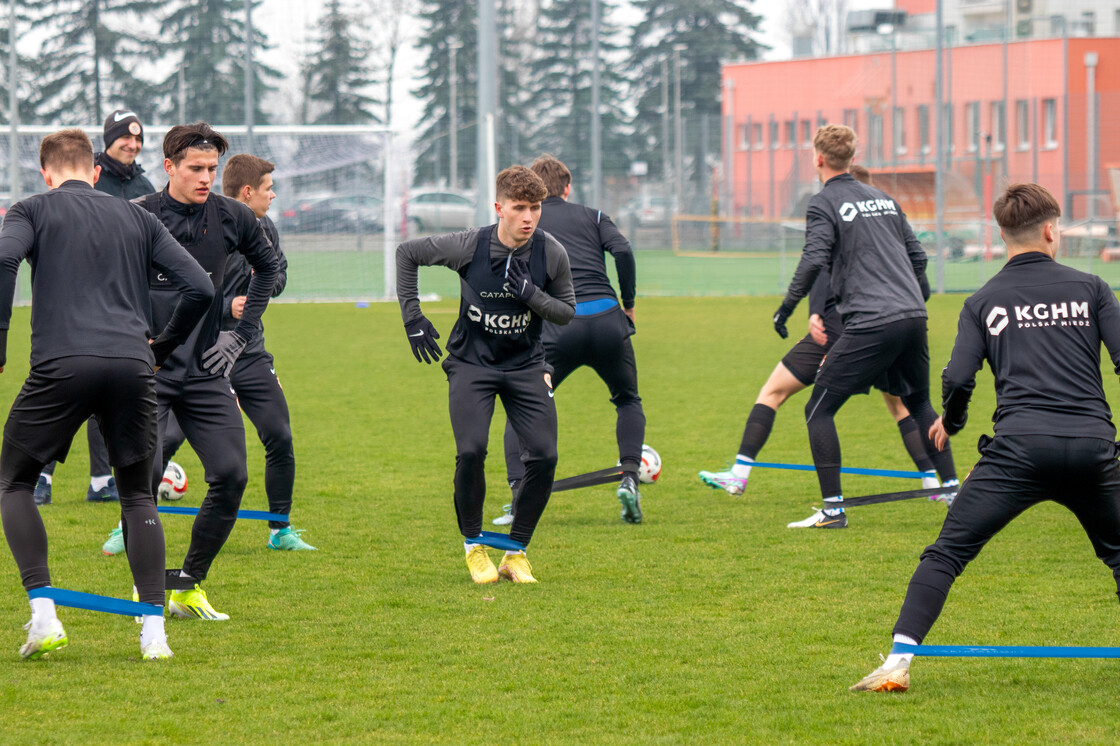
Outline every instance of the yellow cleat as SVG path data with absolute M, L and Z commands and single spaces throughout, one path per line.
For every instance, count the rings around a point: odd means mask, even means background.
M 515 583 L 534 583 L 539 582 L 533 577 L 531 566 L 526 556 L 522 553 L 506 554 L 498 571 L 499 574 Z
M 878 668 L 859 682 L 849 688 L 852 691 L 895 692 L 904 692 L 908 690 L 910 684 L 909 667 L 909 661 L 901 661 L 889 670 L 885 665 Z
M 192 590 L 173 590 L 170 595 L 167 608 L 170 613 L 177 617 L 191 619 L 200 619 L 208 621 L 221 621 L 229 619 L 229 615 L 218 611 L 209 603 L 205 591 L 204 592 L 196 582 Z
M 472 579 L 475 583 L 483 584 L 496 582 L 499 578 L 499 574 L 488 554 L 485 545 L 477 544 L 466 552 L 466 562 L 470 570 Z
M 46 656 L 51 652 L 65 647 L 68 643 L 68 637 L 60 621 L 56 618 L 38 628 L 34 626 L 32 621 L 23 626 L 28 632 L 28 637 L 26 642 L 19 650 L 21 657 L 27 660 L 36 660 Z

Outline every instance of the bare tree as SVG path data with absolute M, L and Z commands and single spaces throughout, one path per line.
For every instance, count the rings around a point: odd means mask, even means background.
M 393 99 L 392 90 L 395 78 L 395 69 L 401 49 L 411 41 L 414 15 L 413 8 L 415 4 L 414 0 L 365 0 L 365 5 L 369 15 L 369 28 L 371 32 L 375 55 L 379 57 L 385 76 L 384 80 L 385 88 L 384 103 L 385 109 L 384 122 L 386 126 L 392 126 L 391 113 Z
M 785 27 L 791 39 L 808 39 L 809 49 L 814 56 L 826 56 L 844 52 L 845 30 L 851 0 L 788 0 L 785 12 Z

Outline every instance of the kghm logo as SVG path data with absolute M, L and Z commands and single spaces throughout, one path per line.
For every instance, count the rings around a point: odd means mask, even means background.
M 499 314 L 486 312 L 473 305 L 469 305 L 467 311 L 467 318 L 471 321 L 481 324 L 488 333 L 499 335 L 511 335 L 520 334 L 526 331 L 531 319 L 531 312 L 527 311 L 523 313 L 507 314 Z
M 1090 325 L 1088 301 L 1076 302 L 1070 301 L 1019 305 L 1015 306 L 1015 316 L 1018 328 L 1035 328 L 1061 326 L 1067 326 L 1086 327 Z
M 858 214 L 867 217 L 881 217 L 889 215 L 898 215 L 897 207 L 894 201 L 889 199 L 860 200 L 854 203 L 848 202 L 843 203 L 839 209 L 839 215 L 844 222 L 852 222 Z
M 840 208 L 839 211 L 840 218 L 846 222 L 850 222 L 855 219 L 856 215 L 858 214 L 858 210 L 854 204 L 846 201 Z
M 1009 318 L 1006 309 L 997 305 L 991 310 L 986 319 L 985 323 L 989 332 L 993 336 L 998 336 L 1006 328 L 1009 323 Z

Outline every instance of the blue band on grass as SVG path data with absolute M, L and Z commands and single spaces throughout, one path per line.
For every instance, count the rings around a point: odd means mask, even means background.
M 508 535 L 502 533 L 482 531 L 479 536 L 472 539 L 466 539 L 470 543 L 481 544 L 495 548 L 510 551 L 524 551 L 527 546 L 511 539 Z
M 607 297 L 589 301 L 577 302 L 575 309 L 575 316 L 588 316 L 603 312 L 618 305 L 617 299 Z
M 51 587 L 41 587 L 27 591 L 29 598 L 47 597 L 53 600 L 56 604 L 69 607 L 129 616 L 162 615 L 163 611 L 162 607 L 150 604 Z
M 909 653 L 919 656 L 972 657 L 1022 657 L 1045 658 L 1120 658 L 1120 647 L 1003 646 L 957 646 L 915 645 L 896 642 L 892 648 L 891 653 Z
M 936 473 L 932 471 L 927 472 L 905 471 L 877 469 L 869 469 L 849 467 L 841 467 L 840 473 L 847 474 L 888 477 L 921 479 L 927 477 L 935 477 Z M 808 471 L 816 471 L 815 467 L 811 465 L 754 462 L 747 464 L 753 467 Z
M 238 519 L 263 520 L 288 523 L 289 519 L 288 514 L 279 514 L 263 511 L 239 510 L 237 514 Z M 167 506 L 158 506 L 156 510 L 160 513 L 184 515 L 197 515 L 200 508 L 189 507 Z

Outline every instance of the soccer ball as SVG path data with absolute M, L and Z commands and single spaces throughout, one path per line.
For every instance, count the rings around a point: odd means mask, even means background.
M 661 474 L 662 466 L 662 462 L 658 453 L 649 445 L 643 444 L 639 474 L 639 481 L 647 484 L 656 482 Z
M 172 501 L 181 500 L 186 493 L 188 486 L 187 475 L 181 466 L 174 462 L 169 462 L 158 488 L 158 497 L 163 500 Z

